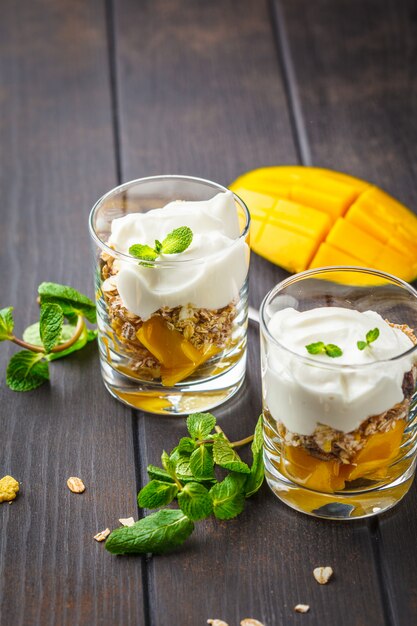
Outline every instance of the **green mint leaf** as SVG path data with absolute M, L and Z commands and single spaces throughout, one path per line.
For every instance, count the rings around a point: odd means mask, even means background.
M 194 523 L 180 510 L 172 509 L 163 509 L 136 522 L 133 526 L 120 528 L 113 531 L 106 541 L 105 548 L 113 554 L 125 554 L 134 553 L 143 554 L 150 553 L 161 554 L 180 546 L 194 530 Z
M 181 479 L 189 477 L 193 478 L 193 475 L 190 464 L 190 455 L 184 455 L 180 454 L 176 462 L 176 470 L 177 476 Z
M 209 517 L 212 512 L 213 505 L 207 489 L 199 483 L 195 482 L 190 482 L 184 486 L 181 492 L 178 493 L 177 499 L 180 508 L 189 519 L 196 521 Z
M 365 341 L 358 341 L 357 344 L 357 348 L 360 350 L 364 350 L 368 345 L 369 344 Z
M 325 353 L 325 344 L 322 342 L 316 342 L 305 346 L 305 347 L 310 354 L 320 354 Z
M 243 489 L 246 477 L 242 474 L 229 474 L 222 482 L 218 483 L 212 487 L 209 493 L 213 503 L 213 511 L 216 518 L 223 520 L 230 519 L 237 516 L 243 511 L 245 504 L 245 497 Z
M 170 483 L 174 484 L 174 481 L 169 474 L 165 470 L 154 465 L 151 464 L 147 466 L 147 471 L 148 475 L 151 480 L 153 479 L 161 481 Z
M 327 344 L 325 347 L 325 351 L 328 356 L 332 358 L 336 358 L 342 356 L 343 354 L 343 350 L 342 352 L 341 348 L 336 345 L 332 344 Z
M 139 259 L 147 261 L 154 261 L 158 257 L 158 253 L 152 248 L 149 245 L 135 244 L 129 248 L 129 254 Z
M 48 363 L 42 359 L 46 356 L 42 353 L 37 353 L 26 350 L 23 350 L 13 355 L 9 362 L 6 373 L 6 380 L 8 387 L 14 391 L 30 391 L 40 386 L 49 379 L 49 372 Z
M 162 244 L 159 240 L 155 240 L 155 252 L 159 255 L 162 249 Z
M 49 353 L 46 357 L 47 362 L 63 358 L 85 347 L 86 344 L 97 339 L 97 330 L 91 330 L 85 327 L 82 332 L 78 340 L 70 347 L 60 352 Z M 43 344 L 40 335 L 39 321 L 26 328 L 23 334 L 23 339 L 28 343 L 38 346 L 42 346 Z M 70 340 L 74 334 L 76 326 L 71 324 L 63 324 L 60 338 L 57 344 L 58 346 Z
M 194 440 L 188 437 L 184 437 L 180 439 L 180 440 L 177 447 L 178 451 L 182 453 L 190 454 L 195 450 L 196 446 L 196 444 Z
M 51 351 L 53 347 L 55 347 L 59 340 L 64 322 L 64 315 L 60 306 L 53 303 L 45 303 L 47 304 L 42 304 L 40 312 L 40 326 L 39 324 L 40 335 L 44 348 L 47 353 Z
M 255 430 L 254 437 L 251 447 L 252 455 L 253 459 L 249 475 L 245 483 L 245 496 L 250 497 L 259 490 L 263 483 L 264 479 L 263 447 L 263 435 L 262 414 L 258 420 Z
M 216 418 L 212 414 L 208 413 L 195 413 L 188 416 L 187 421 L 187 428 L 192 438 L 203 439 L 207 437 L 211 432 L 216 424 Z
M 206 445 L 201 445 L 190 455 L 190 466 L 193 476 L 198 479 L 205 480 L 209 480 L 214 477 L 214 469 L 213 454 L 210 446 Z
M 38 291 L 40 298 L 41 304 L 50 303 L 58 304 L 62 309 L 65 316 L 71 320 L 77 315 L 83 315 L 90 323 L 96 323 L 96 308 L 93 302 L 86 296 L 80 293 L 71 287 L 54 283 L 43 282 L 39 287 Z
M 0 341 L 8 340 L 12 337 L 13 333 L 14 323 L 12 311 L 13 311 L 13 307 L 8 307 L 0 310 Z
M 246 474 L 250 474 L 250 469 L 247 464 L 243 462 L 227 440 L 223 437 L 219 437 L 214 441 L 213 448 L 213 454 L 214 462 L 221 467 L 232 471 Z
M 374 329 L 368 331 L 366 335 L 366 342 L 369 344 L 373 342 L 378 339 L 380 332 L 378 328 L 374 328 Z
M 161 461 L 164 468 L 171 477 L 175 480 L 176 476 L 176 465 L 175 461 L 172 460 L 166 452 L 164 450 L 161 456 Z
M 173 230 L 173 231 L 166 236 L 162 243 L 162 247 L 161 252 L 164 254 L 177 254 L 182 252 L 186 250 L 192 242 L 193 236 L 192 230 L 188 226 L 183 226 Z
M 178 487 L 174 484 L 156 480 L 152 480 L 138 493 L 138 505 L 143 508 L 154 509 L 171 503 L 178 493 Z

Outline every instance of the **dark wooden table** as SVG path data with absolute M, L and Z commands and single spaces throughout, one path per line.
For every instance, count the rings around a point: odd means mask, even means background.
M 44 280 L 68 283 L 92 295 L 92 264 L 87 226 L 88 211 L 97 197 L 121 181 L 161 173 L 185 173 L 228 183 L 242 172 L 262 165 L 300 163 L 336 168 L 375 182 L 410 206 L 417 208 L 417 5 L 411 0 L 143 0 L 3 0 L 0 7 L 0 307 L 15 305 L 17 328 L 22 330 L 37 317 L 36 288 Z M 216 616 L 235 626 L 245 617 L 254 616 L 268 626 L 288 625 L 353 626 L 411 626 L 417 623 L 417 485 L 393 512 L 368 521 L 349 523 L 324 522 L 300 515 L 285 507 L 264 486 L 240 517 L 230 522 L 200 522 L 193 537 L 177 553 L 156 558 L 114 557 L 91 538 L 100 529 L 117 526 L 118 517 L 138 516 L 135 498 L 149 462 L 157 462 L 162 448 L 170 448 L 184 432 L 184 421 L 136 413 L 111 398 L 102 386 L 95 345 L 53 366 L 51 385 L 26 394 L 12 393 L 4 384 L 4 367 L 14 348 L 2 343 L 0 351 L 2 381 L 0 388 L 0 475 L 10 473 L 22 483 L 21 493 L 12 506 L 0 504 L 0 625 L 82 626 L 200 626 Z M 261 408 L 257 328 L 250 330 L 248 381 L 239 398 L 215 412 L 225 430 L 236 438 L 250 434 Z M 258 306 L 264 293 L 286 273 L 253 255 L 251 273 L 251 304 Z M 311 572 L 316 565 L 332 565 L 335 579 L 324 588 L 315 582 Z M 83 496 L 73 496 L 65 485 L 70 475 L 82 476 L 88 488 Z M 299 602 L 311 605 L 308 615 L 295 614 L 292 607 Z

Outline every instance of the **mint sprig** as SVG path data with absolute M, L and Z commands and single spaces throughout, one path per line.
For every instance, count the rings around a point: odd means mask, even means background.
M 163 452 L 161 458 L 163 469 L 152 465 L 147 468 L 151 481 L 138 493 L 138 505 L 149 509 L 162 507 L 177 501 L 179 509 L 162 509 L 142 519 L 133 526 L 115 529 L 107 539 L 106 548 L 114 554 L 147 553 L 162 553 L 181 545 L 194 529 L 194 521 L 205 519 L 213 514 L 217 519 L 226 520 L 234 518 L 244 510 L 246 499 L 258 491 L 264 480 L 262 422 L 262 415 L 258 422 L 253 436 L 232 444 L 221 429 L 216 425 L 216 418 L 208 413 L 191 414 L 187 420 L 189 436 L 182 438 L 170 454 Z M 235 449 L 239 445 L 243 445 L 252 440 L 252 463 L 250 467 L 241 460 Z M 215 476 L 214 469 L 222 474 L 219 481 Z M 225 469 L 230 471 L 224 478 Z M 183 476 L 185 469 L 189 475 Z
M 6 384 L 14 391 L 29 391 L 37 388 L 49 379 L 49 362 L 58 358 L 62 358 L 73 352 L 82 348 L 89 342 L 96 338 L 97 332 L 87 328 L 84 319 L 95 322 L 96 316 L 95 305 L 91 300 L 71 287 L 54 283 L 43 283 L 39 286 L 40 316 L 39 322 L 31 325 L 24 331 L 22 340 L 13 334 L 14 326 L 12 307 L 5 308 L 0 310 L 0 341 L 8 340 L 26 349 L 17 353 L 10 359 L 6 372 Z M 68 323 L 64 323 L 64 318 L 68 318 Z
M 305 346 L 306 350 L 311 354 L 324 354 L 332 358 L 336 358 L 342 356 L 343 352 L 341 348 L 334 344 L 326 344 L 320 340 L 319 342 L 315 342 Z
M 165 237 L 162 242 L 155 240 L 155 244 L 154 248 L 146 244 L 133 244 L 129 249 L 129 254 L 143 261 L 154 261 L 162 254 L 179 254 L 186 250 L 192 242 L 193 236 L 192 230 L 188 226 L 183 226 L 175 229 Z
M 380 334 L 379 328 L 375 328 L 370 330 L 366 333 L 365 341 L 359 341 L 357 342 L 357 346 L 359 350 L 363 350 L 370 346 L 370 344 L 377 340 Z

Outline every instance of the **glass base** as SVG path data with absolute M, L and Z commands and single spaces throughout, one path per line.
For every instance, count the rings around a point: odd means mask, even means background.
M 187 415 L 194 412 L 202 412 L 207 411 L 222 404 L 234 396 L 243 384 L 246 368 L 246 350 L 236 364 L 225 372 L 201 381 L 184 382 L 171 387 L 166 387 L 158 383 L 139 381 L 123 375 L 109 365 L 107 361 L 101 358 L 101 367 L 104 384 L 112 396 L 131 407 L 148 413 L 170 415 Z
M 406 471 L 393 482 L 364 490 L 344 492 L 326 493 L 318 492 L 294 483 L 278 471 L 266 454 L 264 454 L 265 470 L 265 475 L 268 485 L 276 496 L 291 508 L 314 517 L 337 520 L 351 520 L 369 517 L 385 512 L 397 504 L 406 495 L 414 479 L 415 467 L 415 458 Z

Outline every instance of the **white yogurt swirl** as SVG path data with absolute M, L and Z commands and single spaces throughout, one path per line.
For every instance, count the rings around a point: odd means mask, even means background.
M 282 422 L 289 431 L 303 435 L 312 435 L 318 424 L 323 424 L 346 433 L 357 429 L 368 417 L 382 413 L 404 399 L 402 388 L 404 374 L 412 369 L 414 357 L 409 355 L 393 361 L 386 361 L 402 354 L 413 346 L 413 341 L 399 329 L 391 327 L 379 314 L 373 311 L 362 312 L 338 307 L 322 307 L 303 312 L 288 308 L 275 312 L 268 324 L 268 330 L 276 340 L 295 355 L 269 341 L 262 368 L 264 402 L 274 419 Z M 335 344 L 344 351 L 341 357 L 331 358 L 326 355 L 309 355 L 305 346 L 318 341 Z M 357 341 L 364 340 L 367 332 L 376 327 L 380 330 L 379 338 L 364 350 L 357 349 Z M 313 359 L 317 364 L 298 358 L 296 354 Z
M 138 243 L 154 246 L 156 238 L 161 241 L 176 228 L 187 225 L 193 232 L 192 244 L 180 255 L 161 255 L 159 261 L 167 266 L 144 267 L 138 263 L 122 261 L 116 279 L 116 285 L 124 306 L 131 312 L 146 320 L 159 308 L 191 305 L 198 308 L 217 309 L 226 306 L 236 298 L 246 279 L 249 262 L 249 249 L 243 238 L 239 240 L 240 232 L 237 211 L 232 192 L 220 192 L 208 201 L 174 201 L 159 209 L 150 210 L 146 213 L 135 213 L 113 220 L 109 242 L 117 251 L 127 254 L 131 245 Z

